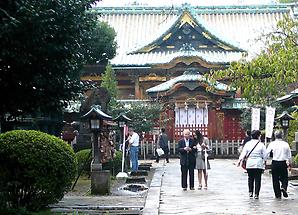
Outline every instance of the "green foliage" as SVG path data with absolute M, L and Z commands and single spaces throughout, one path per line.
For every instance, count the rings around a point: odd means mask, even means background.
M 91 149 L 84 149 L 86 150 L 82 150 L 76 153 L 76 158 L 77 156 L 79 170 L 81 170 L 82 167 L 83 169 L 83 173 L 85 174 L 89 174 L 92 160 L 92 156 L 88 157 L 90 153 Z M 113 159 L 106 163 L 103 163 L 102 166 L 104 170 L 110 170 L 113 176 L 114 174 L 114 177 L 117 173 L 121 171 L 122 166 L 122 154 L 120 151 L 116 151 L 115 155 Z M 88 160 L 85 166 L 85 163 L 88 158 Z
M 240 125 L 245 131 L 247 130 L 251 130 L 251 108 L 247 109 L 245 109 L 242 113 L 240 119 Z M 260 130 L 264 130 L 265 128 L 265 109 L 263 108 L 261 108 L 260 113 Z
M 110 59 L 115 55 L 116 45 L 114 41 L 115 33 L 107 24 L 99 23 L 94 13 L 88 12 L 95 0 L 63 0 L 59 1 L 49 0 L 40 0 L 36 1 L 26 0 L 5 0 L 0 2 L 0 45 L 1 49 L 0 56 L 0 98 L 1 102 L 0 109 L 0 116 L 7 114 L 14 116 L 31 113 L 39 110 L 43 112 L 49 110 L 56 110 L 65 105 L 65 101 L 71 100 L 76 98 L 81 89 L 80 78 L 80 72 L 84 64 Z
M 240 126 L 245 130 L 251 130 L 251 108 L 246 108 L 246 110 L 245 108 L 241 114 L 240 119 Z M 265 130 L 266 113 L 266 109 L 264 108 L 260 108 L 260 130 Z M 273 103 L 275 104 L 271 104 L 273 105 L 271 106 L 276 108 L 275 115 L 276 117 L 278 113 L 282 113 L 283 109 L 279 104 Z
M 82 170 L 83 175 L 84 174 L 89 174 L 90 172 L 90 167 L 92 159 L 92 155 L 90 155 L 91 149 L 85 149 L 83 150 L 82 150 L 76 153 L 76 157 L 78 162 L 78 171 L 80 171 Z M 87 164 L 86 162 L 87 160 Z
M 100 22 L 96 21 L 95 26 L 96 27 L 89 32 L 85 32 L 90 35 L 88 37 L 88 41 L 84 50 L 86 51 L 86 56 L 90 56 L 86 63 L 89 64 L 93 64 L 106 61 L 109 59 L 113 58 L 116 54 L 116 50 L 117 44 L 115 40 L 116 34 L 115 30 L 108 25 L 108 24 L 104 22 Z
M 106 170 L 110 170 L 112 175 L 115 176 L 123 169 L 121 169 L 122 167 L 122 152 L 120 151 L 116 151 L 115 153 L 115 157 L 113 159 L 108 162 L 103 164 L 103 169 Z
M 296 154 L 296 156 L 294 158 L 294 162 L 297 167 L 298 165 L 298 154 Z
M 242 96 L 246 98 L 250 103 L 263 105 L 266 104 L 270 104 L 278 97 L 283 95 L 286 91 L 289 84 L 298 81 L 298 38 L 298 22 L 291 19 L 286 16 L 283 20 L 279 21 L 275 32 L 265 35 L 266 41 L 266 49 L 261 52 L 256 58 L 250 61 L 244 59 L 238 62 L 233 62 L 228 69 L 225 70 L 213 71 L 207 78 L 213 82 L 217 80 L 225 80 L 231 82 L 231 87 L 242 89 Z
M 295 118 L 295 120 L 291 120 L 289 125 L 288 136 L 288 140 L 289 144 L 292 144 L 294 142 L 295 138 L 295 132 L 298 132 L 298 112 L 294 112 L 290 115 L 294 118 Z
M 110 64 L 106 66 L 105 72 L 102 76 L 102 81 L 100 87 L 102 87 L 106 89 L 109 93 L 111 97 L 111 99 L 109 103 L 109 108 L 110 110 L 111 106 L 115 106 L 117 103 L 116 101 L 118 94 L 117 82 L 116 77 L 114 70 L 113 70 L 111 65 Z
M 157 103 L 139 102 L 135 102 L 137 103 L 121 104 L 119 103 L 113 107 L 112 111 L 112 115 L 115 117 L 121 113 L 126 113 L 126 116 L 130 118 L 131 120 L 132 121 L 128 122 L 130 127 L 134 128 L 137 133 L 144 132 L 142 131 L 147 132 L 152 131 L 153 127 L 156 125 L 158 118 L 159 120 L 159 115 L 162 109 L 161 105 Z
M 77 165 L 74 153 L 70 146 L 65 142 L 57 137 L 36 131 L 16 130 L 0 134 L 0 190 L 0 212 L 7 208 L 14 209 L 25 208 L 28 210 L 36 211 L 50 204 L 55 203 L 61 199 L 66 191 L 70 188 L 72 181 L 75 177 Z

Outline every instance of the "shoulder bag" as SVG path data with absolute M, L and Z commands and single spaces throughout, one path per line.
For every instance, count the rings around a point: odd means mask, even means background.
M 246 170 L 246 163 L 248 158 L 257 145 L 258 145 L 259 141 L 258 141 L 251 151 L 250 151 L 248 155 L 245 155 L 245 156 L 242 161 L 241 167 Z

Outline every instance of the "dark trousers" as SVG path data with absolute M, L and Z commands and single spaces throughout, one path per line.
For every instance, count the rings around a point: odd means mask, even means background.
M 280 187 L 286 189 L 287 191 L 288 183 L 288 173 L 286 161 L 274 161 L 273 159 L 272 164 L 272 179 L 273 187 L 276 199 L 281 197 L 281 192 Z M 281 182 L 281 186 L 280 186 L 280 182 Z
M 250 193 L 254 193 L 256 194 L 254 195 L 259 195 L 260 190 L 261 186 L 261 177 L 263 170 L 261 169 L 247 169 L 248 177 L 248 185 L 249 191 Z M 255 192 L 254 191 L 255 189 Z
M 182 188 L 187 188 L 187 177 L 189 173 L 189 182 L 190 188 L 194 188 L 194 166 L 190 165 L 181 165 L 181 182 Z

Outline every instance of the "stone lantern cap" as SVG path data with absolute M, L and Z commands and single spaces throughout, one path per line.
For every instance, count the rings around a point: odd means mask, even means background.
M 294 118 L 290 115 L 289 115 L 287 111 L 283 111 L 283 113 L 279 116 L 274 119 L 277 120 L 284 119 L 287 120 L 292 120 L 296 119 Z
M 112 116 L 111 116 L 107 114 L 102 111 L 101 112 L 101 108 L 100 105 L 96 105 L 92 106 L 90 110 L 80 118 L 89 118 L 96 117 L 103 120 L 112 120 Z

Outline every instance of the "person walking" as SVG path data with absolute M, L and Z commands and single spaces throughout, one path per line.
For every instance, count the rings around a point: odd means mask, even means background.
M 290 170 L 291 168 L 291 157 L 292 157 L 290 148 L 288 143 L 282 140 L 283 136 L 283 132 L 280 130 L 276 130 L 274 134 L 275 138 L 275 141 L 271 142 L 268 146 L 266 152 L 268 158 L 269 155 L 271 151 L 273 155 L 272 162 L 272 180 L 273 188 L 275 195 L 276 198 L 280 199 L 281 197 L 281 192 L 286 199 L 288 196 L 287 190 L 288 184 L 288 166 Z M 281 181 L 281 185 L 280 187 L 280 183 Z
M 184 191 L 188 190 L 187 189 L 187 177 L 189 173 L 189 184 L 190 190 L 194 190 L 194 171 L 196 160 L 195 154 L 197 150 L 196 149 L 193 139 L 190 138 L 190 131 L 186 128 L 183 132 L 183 136 L 184 136 L 178 143 L 178 150 L 180 154 L 181 175 L 181 185 Z
M 138 170 L 138 154 L 139 140 L 139 136 L 136 132 L 135 133 L 133 128 L 129 128 L 129 135 L 128 139 L 129 145 L 128 145 L 130 157 L 131 165 L 133 173 L 134 172 Z
M 165 128 L 161 128 L 161 133 L 158 138 L 157 142 L 158 146 L 156 147 L 160 147 L 164 152 L 164 155 L 167 163 L 169 163 L 169 152 L 168 141 L 168 137 L 166 133 L 165 132 Z M 156 154 L 157 154 L 156 161 L 158 164 L 160 157 L 157 152 Z
M 202 179 L 204 175 L 204 189 L 207 189 L 207 184 L 208 186 L 207 180 L 208 182 L 208 176 L 206 168 L 205 155 L 206 157 L 205 152 L 206 154 L 208 149 L 209 151 L 209 140 L 208 138 L 203 136 L 199 130 L 195 131 L 195 136 L 194 141 L 196 146 L 195 146 L 197 150 L 196 157 L 196 167 L 195 167 L 198 171 L 198 180 L 199 184 L 198 189 L 201 190 L 202 188 Z M 207 158 L 207 169 L 210 169 L 210 164 Z
M 260 141 L 261 132 L 258 130 L 253 130 L 251 134 L 252 139 L 249 141 L 244 145 L 242 153 L 240 154 L 237 166 L 241 166 L 239 165 L 246 156 L 247 160 L 246 167 L 248 175 L 248 179 L 249 197 L 253 199 L 253 193 L 255 199 L 259 199 L 259 194 L 261 186 L 261 176 L 265 168 L 265 162 L 267 157 L 266 154 L 266 149 L 265 145 L 261 142 Z

